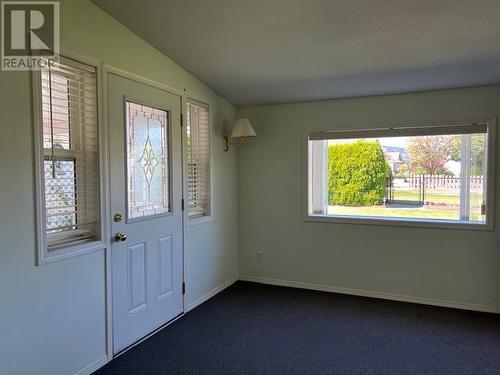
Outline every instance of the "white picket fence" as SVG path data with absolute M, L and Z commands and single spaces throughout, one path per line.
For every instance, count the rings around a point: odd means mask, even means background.
M 401 181 L 410 188 L 419 188 L 423 185 L 427 189 L 460 189 L 461 181 L 460 177 L 444 175 L 414 175 L 397 179 Z M 481 175 L 469 176 L 470 189 L 474 191 L 482 191 L 484 178 Z

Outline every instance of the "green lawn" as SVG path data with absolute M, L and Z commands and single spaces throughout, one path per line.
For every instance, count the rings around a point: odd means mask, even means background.
M 458 220 L 459 216 L 459 212 L 458 208 L 455 210 L 447 210 L 428 208 L 392 208 L 381 206 L 347 207 L 349 206 L 328 206 L 328 214 L 360 216 L 397 217 L 410 218 L 437 219 Z
M 381 205 L 356 207 L 342 206 L 328 206 L 328 214 L 340 215 L 382 217 L 409 218 L 434 219 L 455 220 L 459 220 L 459 204 L 460 198 L 458 192 L 455 194 L 449 190 L 430 189 L 426 191 L 425 201 L 431 203 L 427 206 L 421 207 L 409 207 L 407 208 L 399 206 L 391 207 L 392 206 L 385 207 Z M 478 221 L 485 220 L 480 214 L 480 206 L 482 202 L 482 193 L 471 192 L 471 220 Z M 419 196 L 418 189 L 412 190 L 405 190 L 399 189 L 395 191 L 394 198 L 396 200 L 419 201 Z
M 434 189 L 427 189 L 424 200 L 437 204 L 459 205 L 460 196 L 458 189 L 456 192 L 448 190 Z M 394 200 L 410 200 L 419 201 L 419 193 L 418 189 L 395 189 L 394 194 Z M 478 207 L 481 203 L 482 199 L 482 193 L 475 192 L 471 192 L 471 200 L 475 205 L 478 201 Z

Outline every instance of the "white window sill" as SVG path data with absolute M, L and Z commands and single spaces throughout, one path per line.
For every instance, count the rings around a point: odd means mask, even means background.
M 98 251 L 105 249 L 105 245 L 103 241 L 92 241 L 73 245 L 70 245 L 54 250 L 48 251 L 45 249 L 41 258 L 38 262 L 38 265 L 49 263 L 73 257 Z
M 463 221 L 439 220 L 428 219 L 426 220 L 419 219 L 387 218 L 381 218 L 358 216 L 324 215 L 306 215 L 303 221 L 311 222 L 340 223 L 349 224 L 372 225 L 384 226 L 407 227 L 442 229 L 472 230 L 494 231 L 493 223 L 478 223 Z

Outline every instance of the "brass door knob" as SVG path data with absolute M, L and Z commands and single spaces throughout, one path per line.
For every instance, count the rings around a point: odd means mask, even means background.
M 119 233 L 118 231 L 113 237 L 114 242 L 122 242 L 126 240 L 127 239 L 127 235 L 123 233 Z

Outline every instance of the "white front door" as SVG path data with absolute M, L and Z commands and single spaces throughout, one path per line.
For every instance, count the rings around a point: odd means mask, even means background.
M 113 74 L 109 74 L 108 92 L 110 134 L 111 217 L 113 234 L 111 257 L 112 261 L 113 343 L 114 354 L 122 350 L 182 313 L 183 307 L 182 284 L 183 280 L 182 269 L 182 159 L 180 115 L 181 111 L 181 97 L 163 90 Z

